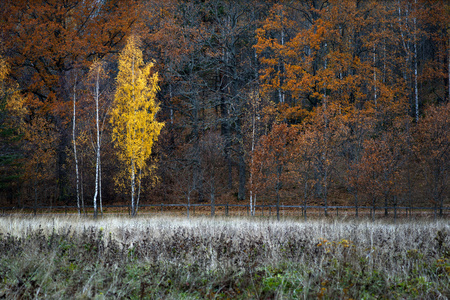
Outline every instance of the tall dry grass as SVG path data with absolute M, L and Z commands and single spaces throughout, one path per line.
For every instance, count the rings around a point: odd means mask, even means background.
M 450 223 L 445 220 L 396 223 L 341 220 L 315 220 L 306 222 L 291 220 L 279 222 L 268 219 L 208 218 L 144 217 L 140 218 L 110 217 L 96 220 L 76 217 L 49 217 L 27 218 L 3 217 L 0 221 L 1 250 L 2 256 L 0 267 L 0 295 L 9 298 L 62 298 L 66 297 L 147 298 L 300 298 L 394 298 L 447 299 L 450 294 Z

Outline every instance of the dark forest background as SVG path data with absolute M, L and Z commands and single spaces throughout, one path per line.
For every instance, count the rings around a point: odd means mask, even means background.
M 157 117 L 166 124 L 154 148 L 142 186 L 141 203 L 218 202 L 266 203 L 337 205 L 421 205 L 441 207 L 449 204 L 450 126 L 450 2 L 445 0 L 376 1 L 340 0 L 278 1 L 84 0 L 46 1 L 4 0 L 0 3 L 0 53 L 1 57 L 0 116 L 0 206 L 77 204 L 76 176 L 73 146 L 73 103 L 76 99 L 76 138 L 81 200 L 91 206 L 95 187 L 95 126 L 92 65 L 100 61 L 105 71 L 100 80 L 101 158 L 101 190 L 103 204 L 129 203 L 129 189 L 115 184 L 123 166 L 118 161 L 111 135 L 109 115 L 116 85 L 118 55 L 131 35 L 140 37 L 145 62 L 155 61 L 154 70 L 158 72 L 160 91 L 157 96 L 161 108 Z

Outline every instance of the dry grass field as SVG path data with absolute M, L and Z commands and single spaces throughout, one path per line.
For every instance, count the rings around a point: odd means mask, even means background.
M 96 220 L 76 217 L 10 217 L 0 217 L 0 298 L 13 299 L 58 299 L 63 298 L 94 299 L 448 299 L 450 295 L 450 224 L 449 220 L 425 221 L 402 221 L 395 224 L 385 221 L 326 220 L 322 219 L 303 221 L 286 219 L 280 222 L 271 219 L 255 218 L 192 218 L 145 216 L 134 218 L 110 216 Z

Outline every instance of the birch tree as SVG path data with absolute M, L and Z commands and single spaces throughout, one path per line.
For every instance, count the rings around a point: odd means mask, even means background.
M 81 215 L 80 200 L 80 193 L 79 188 L 80 184 L 79 177 L 79 169 L 77 152 L 76 139 L 76 94 L 77 80 L 76 76 L 75 76 L 73 88 L 73 104 L 72 135 L 72 140 L 74 156 L 75 165 L 76 177 L 76 189 L 77 205 L 78 213 L 79 217 Z
M 89 75 L 94 84 L 92 93 L 95 103 L 95 138 L 94 147 L 96 160 L 95 169 L 95 191 L 93 200 L 94 208 L 94 216 L 97 217 L 98 211 L 97 202 L 97 198 L 99 199 L 100 211 L 103 215 L 102 205 L 101 190 L 101 158 L 100 154 L 101 150 L 101 134 L 99 112 L 99 102 L 101 94 L 100 85 L 101 77 L 105 76 L 103 67 L 101 61 L 96 61 L 91 67 Z
M 125 164 L 124 173 L 128 177 L 131 188 L 131 214 L 134 216 L 137 210 L 135 203 L 140 200 L 135 198 L 140 192 L 136 193 L 136 184 L 140 190 L 142 175 L 148 159 L 152 153 L 153 144 L 157 139 L 164 124 L 156 120 L 156 114 L 159 110 L 159 106 L 156 102 L 156 94 L 159 90 L 158 83 L 158 74 L 154 73 L 150 76 L 153 63 L 144 64 L 142 52 L 139 48 L 139 39 L 132 35 L 128 40 L 127 44 L 120 54 L 119 61 L 119 70 L 116 81 L 116 90 L 111 117 L 111 122 L 113 126 L 112 138 L 118 151 L 118 158 Z

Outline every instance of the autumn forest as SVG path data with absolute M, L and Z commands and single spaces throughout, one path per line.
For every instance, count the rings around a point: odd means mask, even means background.
M 120 203 L 130 205 L 133 214 L 141 203 L 216 203 L 321 205 L 386 206 L 433 206 L 440 215 L 450 202 L 450 3 L 446 0 L 306 0 L 302 1 L 238 0 L 49 0 L 45 1 L 3 0 L 0 6 L 0 206 L 16 207 L 65 205 L 94 207 L 100 211 L 103 205 Z

